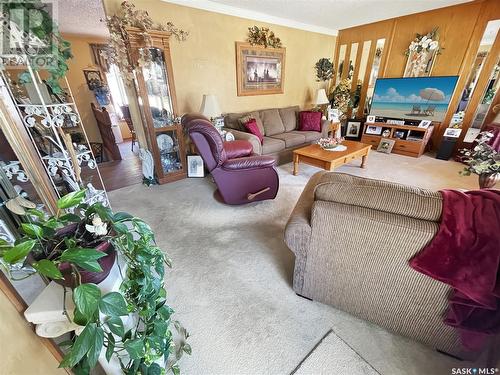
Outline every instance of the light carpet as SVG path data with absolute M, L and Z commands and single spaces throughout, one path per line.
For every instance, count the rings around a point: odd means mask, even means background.
M 306 357 L 292 373 L 291 375 L 308 375 L 312 374 L 317 375 L 345 374 L 354 375 L 379 375 L 379 373 L 344 341 L 330 329 L 313 350 Z
M 381 374 L 449 374 L 451 367 L 465 365 L 411 340 L 396 336 L 379 327 L 351 316 L 330 306 L 304 299 L 295 295 L 291 287 L 294 257 L 283 241 L 284 226 L 303 188 L 311 176 L 320 169 L 300 165 L 300 176 L 291 176 L 292 163 L 278 167 L 280 178 L 280 190 L 275 200 L 240 206 L 229 206 L 216 202 L 212 196 L 215 188 L 209 177 L 204 179 L 187 179 L 165 185 L 149 187 L 135 185 L 113 191 L 109 195 L 113 208 L 130 212 L 145 219 L 156 232 L 159 246 L 169 253 L 173 261 L 173 269 L 167 273 L 166 280 L 169 301 L 176 311 L 176 318 L 182 322 L 191 334 L 192 356 L 185 356 L 180 364 L 184 374 L 290 374 L 331 328 Z M 438 160 L 425 156 L 417 159 L 403 156 L 373 152 L 365 169 L 360 169 L 358 160 L 337 170 L 342 172 L 410 184 L 432 189 L 447 188 L 476 189 L 477 178 L 458 176 L 461 164 Z

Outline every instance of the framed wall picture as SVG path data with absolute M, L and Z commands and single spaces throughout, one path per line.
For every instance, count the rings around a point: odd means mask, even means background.
M 377 148 L 377 151 L 390 154 L 391 153 L 395 143 L 395 140 L 388 139 L 386 138 L 382 138 Z
M 204 177 L 204 168 L 203 159 L 198 155 L 188 155 L 187 158 L 187 171 L 188 177 L 196 177 L 200 178 Z
M 348 121 L 347 125 L 346 134 L 346 138 L 358 138 L 360 134 L 361 124 L 361 122 L 357 121 Z
M 88 88 L 93 91 L 94 90 L 104 85 L 100 70 L 96 69 L 84 69 L 83 71 Z
M 381 135 L 382 133 L 382 127 L 380 126 L 368 125 L 366 128 L 365 133 L 371 135 Z
M 265 48 L 261 46 L 253 46 L 247 43 L 241 42 L 236 42 L 237 96 L 243 96 L 273 94 L 281 94 L 284 92 L 285 66 L 285 60 L 286 48 Z

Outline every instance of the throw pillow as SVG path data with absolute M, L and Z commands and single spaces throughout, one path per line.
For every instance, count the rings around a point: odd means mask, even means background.
M 245 124 L 249 121 L 256 118 L 252 117 L 254 116 L 248 115 L 244 115 L 238 119 L 238 121 L 245 129 Z
M 301 111 L 299 114 L 299 131 L 312 131 L 321 132 L 321 123 L 322 113 L 314 111 Z
M 251 118 L 251 119 L 247 121 L 244 125 L 248 132 L 257 136 L 262 144 L 263 142 L 263 136 L 259 128 L 255 119 Z

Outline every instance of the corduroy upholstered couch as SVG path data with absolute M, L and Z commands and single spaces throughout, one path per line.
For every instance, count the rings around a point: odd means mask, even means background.
M 478 354 L 466 353 L 462 349 L 457 331 L 443 323 L 442 318 L 447 308 L 447 298 L 450 288 L 445 284 L 434 280 L 410 268 L 408 261 L 432 239 L 438 230 L 442 206 L 442 199 L 440 193 L 388 182 L 369 179 L 333 172 L 319 172 L 310 179 L 292 213 L 285 230 L 285 241 L 296 257 L 293 281 L 293 288 L 297 294 L 333 306 L 384 327 L 398 334 L 415 339 L 442 351 L 463 358 L 474 358 Z
M 247 140 L 252 144 L 254 153 L 258 155 L 265 155 L 274 157 L 279 165 L 280 164 L 292 161 L 293 150 L 315 142 L 321 138 L 327 138 L 329 129 L 329 123 L 326 119 L 321 121 L 321 132 L 311 131 L 298 131 L 298 114 L 300 110 L 299 106 L 293 106 L 284 108 L 276 108 L 240 113 L 229 113 L 224 115 L 224 122 L 225 130 L 232 132 L 237 140 Z M 264 136 L 263 143 L 260 142 L 257 136 L 247 132 L 238 120 L 245 116 L 250 116 L 256 119 L 257 124 L 261 132 Z

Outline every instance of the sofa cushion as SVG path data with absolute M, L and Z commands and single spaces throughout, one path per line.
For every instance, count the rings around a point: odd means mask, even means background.
M 303 135 L 305 138 L 305 142 L 313 142 L 318 140 L 322 137 L 322 133 L 314 131 L 303 131 L 293 130 L 295 131 L 291 131 L 290 134 L 296 134 Z
M 297 115 L 300 110 L 299 106 L 290 106 L 292 107 L 281 108 L 279 109 L 279 113 L 284 126 L 286 131 L 288 132 L 297 129 Z
M 286 132 L 288 133 L 276 134 L 278 135 L 273 135 L 272 138 L 283 140 L 285 143 L 286 148 L 288 148 L 300 145 L 306 143 L 306 139 L 305 135 L 301 134 L 297 134 L 302 132 Z
M 262 153 L 263 155 L 268 154 L 279 152 L 285 149 L 286 145 L 284 141 L 279 139 L 267 137 L 268 136 L 264 136 L 262 146 Z
M 257 124 L 256 119 L 252 118 L 251 118 L 246 122 L 244 124 L 246 130 L 252 134 L 256 135 L 259 139 L 262 144 L 263 136 Z
M 314 131 L 321 132 L 321 119 L 322 115 L 321 112 L 311 111 L 300 111 L 299 114 L 299 126 L 298 131 Z
M 281 133 L 285 132 L 285 128 L 279 114 L 278 109 L 274 108 L 276 109 L 272 109 L 264 110 L 260 111 L 260 117 L 262 121 L 266 136 L 270 136 Z
M 243 125 L 239 121 L 239 119 L 249 114 L 245 113 L 229 113 L 224 115 L 224 123 L 225 127 L 241 131 L 246 131 L 246 130 Z
M 262 120 L 259 114 L 259 111 L 251 111 L 253 112 L 249 112 L 248 115 L 249 116 L 255 119 L 260 131 L 263 134 L 261 135 L 266 135 Z

